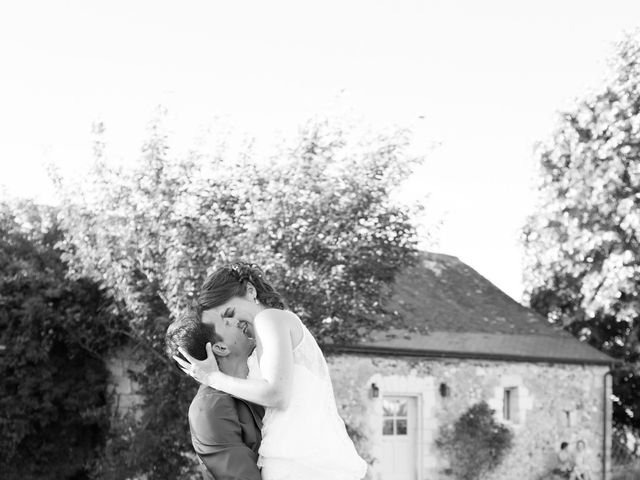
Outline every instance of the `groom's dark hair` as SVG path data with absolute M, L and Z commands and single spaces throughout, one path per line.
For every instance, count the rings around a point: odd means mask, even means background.
M 206 347 L 207 342 L 216 343 L 224 340 L 216 332 L 214 325 L 207 323 L 203 323 L 195 311 L 189 310 L 169 325 L 165 337 L 165 351 L 169 358 L 177 364 L 172 357 L 176 356 L 183 358 L 178 349 L 180 347 L 187 351 L 190 355 L 199 360 L 204 360 L 207 358 Z

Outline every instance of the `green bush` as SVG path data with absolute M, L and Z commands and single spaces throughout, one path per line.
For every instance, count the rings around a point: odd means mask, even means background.
M 495 420 L 494 413 L 484 401 L 471 406 L 452 426 L 444 426 L 441 430 L 440 435 L 436 442 L 437 446 L 441 449 L 450 462 L 450 471 L 458 480 L 476 480 L 482 478 L 485 474 L 494 470 L 502 461 L 512 446 L 513 434 L 508 428 Z
M 195 478 L 198 468 L 198 464 L 193 452 L 189 430 L 187 414 L 190 403 L 196 392 L 198 387 L 195 381 L 180 372 L 161 357 L 148 353 L 147 349 L 142 349 L 140 355 L 146 357 L 144 369 L 139 372 L 131 372 L 131 376 L 139 386 L 138 393 L 143 396 L 144 402 L 137 417 L 132 415 L 121 420 L 113 426 L 99 466 L 96 470 L 96 476 L 102 480 L 115 480 L 146 475 L 150 479 L 184 479 Z M 159 341 L 160 331 L 163 339 L 167 324 L 160 318 L 148 331 L 158 333 L 149 335 L 149 340 L 154 344 Z
M 0 355 L 0 470 L 4 479 L 77 479 L 89 478 L 91 462 L 99 455 L 109 424 L 109 413 L 106 392 L 108 374 L 101 356 L 119 341 L 119 335 L 109 333 L 122 322 L 114 313 L 113 304 L 104 298 L 97 285 L 86 280 L 69 281 L 66 277 L 66 269 L 54 244 L 61 238 L 53 210 L 24 203 L 14 205 L 0 204 L 0 344 L 5 347 Z

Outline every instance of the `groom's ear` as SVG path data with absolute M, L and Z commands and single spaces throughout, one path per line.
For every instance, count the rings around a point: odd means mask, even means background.
M 230 352 L 227 345 L 225 343 L 221 342 L 217 342 L 212 345 L 212 350 L 215 356 L 224 357 L 228 356 Z

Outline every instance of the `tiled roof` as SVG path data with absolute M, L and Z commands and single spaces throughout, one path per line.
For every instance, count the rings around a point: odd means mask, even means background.
M 353 348 L 400 354 L 421 354 L 426 356 L 496 358 L 516 360 L 606 364 L 613 362 L 611 358 L 577 339 L 564 330 L 549 324 L 545 318 L 515 301 L 470 267 L 453 256 L 425 252 L 421 254 L 419 263 L 397 276 L 392 299 L 388 306 L 391 311 L 395 310 L 403 315 L 405 326 L 397 330 L 377 333 Z

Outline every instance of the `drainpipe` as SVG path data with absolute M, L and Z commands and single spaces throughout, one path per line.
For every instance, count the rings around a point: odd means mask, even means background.
M 611 399 L 612 385 L 612 371 L 613 365 L 611 365 L 609 370 L 603 375 L 603 400 L 604 404 L 603 408 L 604 412 L 603 419 L 603 435 L 602 458 L 602 480 L 610 480 L 611 469 L 610 466 L 611 461 L 612 417 Z

